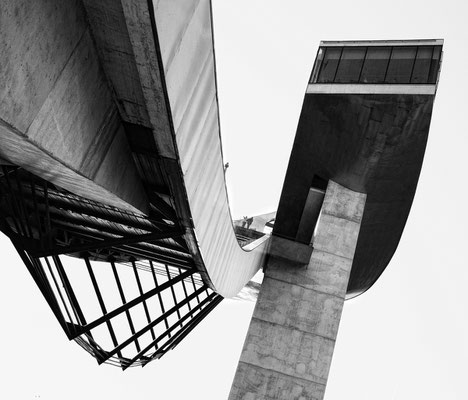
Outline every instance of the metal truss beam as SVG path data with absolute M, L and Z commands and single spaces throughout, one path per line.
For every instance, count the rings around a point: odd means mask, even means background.
M 169 231 L 139 235 L 128 236 L 116 239 L 110 239 L 83 244 L 59 247 L 55 249 L 47 251 L 39 251 L 32 254 L 36 257 L 43 257 L 62 254 L 79 253 L 81 252 L 94 251 L 107 248 L 116 247 L 144 242 L 151 242 L 151 241 L 183 236 L 184 232 L 178 229 L 174 229 Z
M 124 369 L 130 367 L 135 361 L 139 359 L 149 351 L 152 347 L 157 345 L 164 337 L 168 336 L 172 340 L 177 338 L 177 336 L 172 336 L 172 338 L 168 335 L 178 327 L 179 323 L 182 323 L 190 317 L 193 317 L 193 313 L 201 310 L 204 306 L 209 304 L 217 295 L 213 292 L 193 309 L 193 312 L 182 317 L 178 322 L 174 324 L 170 327 L 142 350 L 134 357 Z M 161 348 L 154 353 L 150 358 L 159 358 L 164 352 Z M 181 329 L 178 333 L 183 332 Z
M 100 362 L 118 365 L 124 369 L 139 365 L 143 366 L 175 347 L 223 299 L 204 283 L 188 248 L 185 229 L 180 227 L 187 224 L 186 219 L 174 219 L 175 210 L 156 194 L 152 195 L 154 212 L 149 217 L 134 214 L 82 198 L 57 187 L 19 168 L 3 165 L 0 171 L 0 229 L 9 236 L 34 280 L 69 339 L 73 339 Z M 67 266 L 67 253 L 76 260 Z M 123 273 L 125 268 L 132 268 L 133 274 Z M 77 272 L 81 265 L 75 263 L 80 259 L 83 272 Z M 157 275 L 164 275 L 163 281 L 159 282 Z M 98 343 L 97 338 L 109 344 Z M 112 302 L 112 311 L 107 310 Z
M 130 309 L 136 305 L 139 304 L 155 295 L 172 286 L 176 283 L 190 276 L 194 272 L 189 270 L 188 270 L 183 273 L 170 281 L 165 282 L 158 287 L 151 290 L 119 307 L 108 313 L 106 312 L 103 316 L 88 324 L 82 327 L 80 331 L 76 336 L 84 333 L 88 333 L 90 330 L 95 328 L 101 324 Z
M 195 292 L 170 309 L 164 314 L 160 316 L 153 321 L 145 327 L 137 332 L 118 346 L 108 353 L 105 361 L 111 357 L 116 354 L 130 344 L 137 338 L 141 336 L 166 318 L 171 315 L 178 310 L 184 305 L 195 298 L 197 294 L 201 294 L 208 286 L 204 285 Z

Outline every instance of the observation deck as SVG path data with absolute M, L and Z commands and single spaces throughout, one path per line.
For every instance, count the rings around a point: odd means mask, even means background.
M 421 168 L 427 140 L 442 55 L 442 40 L 403 40 L 397 41 L 327 41 L 321 42 L 304 101 L 280 201 L 274 231 L 275 235 L 310 244 L 327 181 L 332 180 L 354 191 L 368 194 L 348 288 L 348 297 L 356 296 L 369 288 L 378 278 L 388 264 L 397 247 L 411 207 Z M 300 221 L 304 213 L 309 212 L 306 222 Z

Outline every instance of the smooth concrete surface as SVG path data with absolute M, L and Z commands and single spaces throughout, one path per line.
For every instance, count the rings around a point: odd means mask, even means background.
M 347 292 L 348 297 L 356 296 L 366 290 L 377 280 L 389 263 L 399 243 L 413 200 L 423 160 L 429 130 L 434 99 L 434 95 L 394 94 L 328 94 L 306 94 L 279 204 L 273 234 L 296 240 L 307 201 L 314 179 L 332 180 L 355 191 L 367 194 L 366 204 Z
M 313 233 L 318 220 L 325 193 L 326 191 L 314 188 L 311 188 L 306 199 L 304 208 L 299 224 L 295 240 L 302 243 L 310 244 L 312 239 Z
M 224 163 L 222 153 L 219 122 L 211 14 L 211 2 L 207 0 L 187 1 L 161 0 L 154 2 L 154 13 L 159 41 L 167 91 L 178 153 L 195 233 L 197 240 L 196 244 L 201 255 L 213 289 L 224 297 L 234 297 L 263 265 L 268 241 L 257 242 L 258 247 L 241 248 L 234 233 L 225 183 Z
M 300 400 L 323 399 L 349 277 L 366 199 L 366 194 L 354 192 L 330 180 L 325 197 L 315 237 L 314 248 L 308 264 L 302 265 L 270 254 L 263 282 L 236 373 L 230 395 L 229 400 L 265 400 L 269 399 Z M 288 240 L 291 252 L 298 246 L 305 246 Z
M 436 91 L 436 85 L 432 84 L 372 84 L 316 84 L 309 84 L 306 91 L 307 94 L 394 94 L 435 95 Z
M 133 161 L 121 122 L 120 116 L 99 58 L 81 1 L 68 0 L 61 2 L 43 0 L 39 2 L 13 1 L 4 3 L 0 15 L 1 36 L 0 41 L 0 73 L 2 77 L 0 88 L 0 156 L 61 187 L 88 198 L 132 211 L 148 212 L 148 201 Z
M 308 245 L 300 243 L 287 239 L 276 236 L 272 236 L 270 240 L 268 251 L 269 257 L 277 259 L 282 259 L 286 260 L 290 264 L 304 265 L 308 265 L 312 252 L 312 247 Z

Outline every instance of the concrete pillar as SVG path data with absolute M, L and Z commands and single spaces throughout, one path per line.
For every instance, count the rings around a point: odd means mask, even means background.
M 331 181 L 328 186 L 314 240 L 312 254 L 307 250 L 311 247 L 296 242 L 274 237 L 264 279 L 245 342 L 232 387 L 229 400 L 291 399 L 310 400 L 323 398 L 356 245 L 366 198 L 365 194 L 353 192 Z

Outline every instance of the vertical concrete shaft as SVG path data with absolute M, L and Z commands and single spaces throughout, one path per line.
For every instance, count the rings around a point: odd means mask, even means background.
M 271 252 L 260 293 L 247 335 L 230 394 L 229 400 L 292 399 L 323 399 L 350 272 L 366 198 L 365 194 L 353 192 L 331 181 L 326 192 L 314 241 L 312 255 L 301 262 L 298 255 L 303 254 L 305 245 L 273 237 Z

